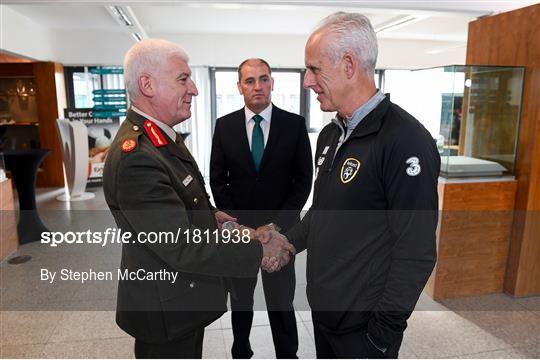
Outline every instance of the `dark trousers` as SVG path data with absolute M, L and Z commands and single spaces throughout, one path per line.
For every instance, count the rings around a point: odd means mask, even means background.
M 317 358 L 333 359 L 340 358 L 376 358 L 397 359 L 403 336 L 402 335 L 395 341 L 394 341 L 384 354 L 372 344 L 367 337 L 367 332 L 365 327 L 346 332 L 340 331 L 330 331 L 314 319 L 313 324 L 315 341 L 316 353 Z
M 274 345 L 277 358 L 297 358 L 298 342 L 298 335 L 293 304 L 295 287 L 294 259 L 279 272 L 270 273 L 262 272 L 263 286 Z M 234 340 L 231 352 L 233 358 L 250 358 L 254 355 L 250 345 L 249 337 L 253 320 L 254 291 L 258 278 L 236 278 L 231 280 L 233 289 L 231 294 L 232 326 Z
M 135 342 L 135 358 L 147 359 L 150 358 L 157 359 L 161 358 L 165 359 L 176 358 L 180 358 L 184 359 L 189 358 L 202 358 L 202 353 L 204 333 L 204 328 L 201 328 L 179 339 L 162 344 L 154 344 L 146 343 L 136 339 Z

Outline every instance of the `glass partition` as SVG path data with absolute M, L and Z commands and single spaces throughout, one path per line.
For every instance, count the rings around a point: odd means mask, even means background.
M 413 71 L 411 79 L 422 91 L 415 94 L 413 104 L 408 111 L 423 123 L 436 140 L 441 156 L 441 176 L 446 177 L 491 176 L 514 175 L 524 73 L 523 67 L 474 66 L 452 65 L 448 66 Z

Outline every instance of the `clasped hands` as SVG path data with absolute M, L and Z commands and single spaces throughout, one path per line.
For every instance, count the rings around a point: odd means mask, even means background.
M 272 273 L 270 272 L 278 271 L 290 262 L 292 256 L 296 255 L 296 250 L 292 244 L 290 244 L 286 237 L 282 234 L 274 230 L 265 229 L 264 226 L 255 230 L 255 238 L 259 240 L 263 247 L 263 258 L 261 264 L 261 268 L 266 271 Z
M 270 273 L 279 270 L 290 262 L 292 256 L 296 255 L 296 250 L 292 244 L 291 245 L 285 236 L 267 225 L 264 225 L 256 229 L 254 229 L 244 226 L 238 225 L 236 222 L 237 219 L 219 210 L 215 215 L 220 229 L 224 223 L 228 221 L 234 222 L 238 228 L 242 230 L 247 229 L 250 233 L 250 237 L 261 242 L 263 249 L 263 256 L 261 264 L 262 269 Z

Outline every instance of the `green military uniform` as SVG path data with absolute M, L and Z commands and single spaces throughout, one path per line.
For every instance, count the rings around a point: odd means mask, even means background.
M 207 230 L 211 232 L 217 228 L 214 212 L 204 187 L 204 181 L 193 158 L 181 140 L 177 144 L 161 132 L 155 124 L 130 109 L 111 146 L 104 170 L 103 183 L 105 197 L 118 226 L 124 231 L 130 231 L 134 237 L 141 232 L 169 232 L 182 234 L 177 243 L 135 243 L 123 244 L 121 270 L 135 271 L 140 268 L 150 272 L 164 270 L 179 272 L 176 282 L 157 280 L 119 280 L 117 304 L 117 322 L 120 327 L 138 340 L 153 344 L 170 342 L 211 323 L 226 311 L 226 292 L 222 277 L 253 277 L 257 275 L 262 256 L 262 247 L 258 242 L 227 244 L 210 237 L 208 242 L 205 236 L 199 244 L 187 243 L 186 229 L 192 237 L 194 229 Z

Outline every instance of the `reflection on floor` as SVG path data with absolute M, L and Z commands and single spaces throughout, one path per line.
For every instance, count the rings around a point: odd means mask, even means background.
M 116 326 L 114 317 L 116 281 L 107 281 L 82 284 L 75 282 L 63 282 L 54 286 L 40 280 L 41 268 L 56 270 L 61 268 L 88 269 L 111 269 L 118 266 L 120 254 L 119 247 L 74 246 L 50 247 L 37 242 L 22 246 L 11 257 L 18 255 L 31 255 L 33 260 L 23 264 L 11 265 L 5 261 L 0 264 L 0 358 L 24 358 L 28 357 L 59 358 L 133 358 L 133 340 Z M 400 358 L 540 358 L 540 297 L 518 299 L 502 294 L 485 296 L 436 303 L 424 294 L 409 322 L 400 354 Z M 62 190 L 49 189 L 39 191 L 38 204 L 43 221 L 51 231 L 83 230 L 91 224 L 104 229 L 114 224 L 106 208 L 101 189 L 93 189 L 97 197 L 85 202 L 63 203 L 54 199 Z M 298 354 L 300 358 L 315 358 L 315 353 L 311 318 L 305 295 L 305 254 L 300 254 L 296 261 L 297 282 L 296 303 L 299 338 L 300 344 Z M 229 312 L 206 329 L 204 343 L 204 358 L 231 358 L 232 337 Z M 256 311 L 250 342 L 257 358 L 275 358 L 267 314 L 263 311 Z M 256 294 L 256 309 L 263 309 L 262 289 L 258 286 Z

